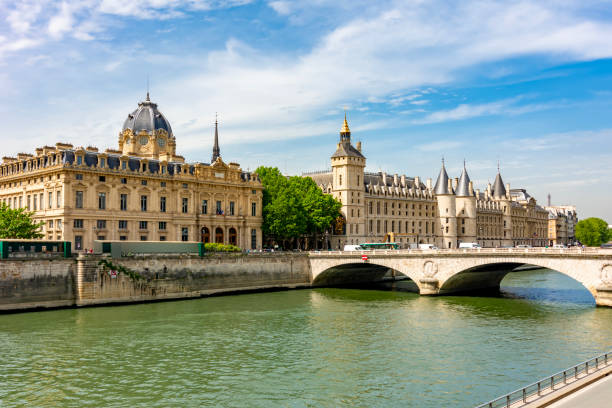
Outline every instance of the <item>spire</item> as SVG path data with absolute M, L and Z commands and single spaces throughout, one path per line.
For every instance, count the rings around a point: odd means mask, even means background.
M 437 195 L 446 195 L 453 194 L 452 188 L 449 190 L 449 178 L 445 168 L 444 159 L 442 157 L 442 166 L 434 188 L 434 193 Z
M 465 161 L 464 159 L 464 165 L 463 170 L 459 179 L 457 188 L 456 193 L 457 196 L 466 197 L 470 196 L 469 188 L 470 180 L 470 179 L 467 173 Z
M 346 110 L 345 112 L 343 125 L 340 132 L 340 140 L 342 141 L 346 141 L 350 142 L 350 137 L 351 133 L 348 124 L 346 114 Z
M 147 88 L 146 101 L 149 102 L 150 102 L 149 91 L 149 76 L 147 73 Z
M 498 163 L 498 172 L 495 179 L 492 190 L 492 194 L 494 198 L 504 198 L 506 195 L 506 189 L 502 180 L 499 167 L 499 161 Z
M 149 102 L 150 102 L 150 98 L 148 90 L 146 96 L 146 101 Z
M 216 113 L 215 120 L 215 128 L 214 143 L 212 156 L 211 160 L 211 164 L 215 162 L 220 156 L 220 151 L 218 139 L 218 120 L 217 115 Z

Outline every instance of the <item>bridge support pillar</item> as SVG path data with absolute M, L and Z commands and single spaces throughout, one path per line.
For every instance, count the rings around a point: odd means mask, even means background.
M 593 293 L 597 306 L 601 306 L 612 307 L 612 285 L 604 285 L 596 287 L 595 293 Z
M 434 278 L 420 278 L 419 281 L 420 295 L 435 295 L 439 294 L 439 284 L 438 279 Z

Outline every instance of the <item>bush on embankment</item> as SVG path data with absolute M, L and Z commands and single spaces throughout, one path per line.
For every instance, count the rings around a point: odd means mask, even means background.
M 225 244 L 217 243 L 206 243 L 204 247 L 206 253 L 207 252 L 241 252 L 240 248 L 234 245 Z

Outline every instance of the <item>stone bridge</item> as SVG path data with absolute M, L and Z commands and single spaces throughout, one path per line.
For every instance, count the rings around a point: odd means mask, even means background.
M 501 248 L 495 249 L 419 250 L 393 250 L 309 252 L 313 286 L 330 286 L 342 284 L 364 283 L 380 280 L 391 270 L 396 274 L 402 274 L 414 281 L 421 295 L 439 295 L 462 292 L 499 290 L 500 282 L 506 274 L 524 265 L 533 265 L 557 271 L 566 275 L 581 283 L 594 296 L 597 306 L 612 306 L 612 250 L 595 249 Z M 363 260 L 361 256 L 367 256 L 367 260 Z

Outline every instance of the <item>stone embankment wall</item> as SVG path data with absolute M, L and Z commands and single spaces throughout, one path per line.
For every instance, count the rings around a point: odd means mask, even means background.
M 9 259 L 0 261 L 0 311 L 8 311 L 13 310 L 60 307 L 71 306 L 75 304 L 75 293 L 74 274 L 76 263 L 73 259 L 51 259 Z
M 202 257 L 190 255 L 156 255 L 138 256 L 115 259 L 106 256 L 82 255 L 76 259 L 46 260 L 29 259 L 0 261 L 0 311 L 19 310 L 68 306 L 82 306 L 119 303 L 124 303 L 206 296 L 221 293 L 310 286 L 311 276 L 308 254 L 215 254 Z M 110 261 L 114 266 L 126 268 L 141 275 L 143 279 L 135 280 L 121 273 L 115 275 L 98 263 L 103 259 Z

